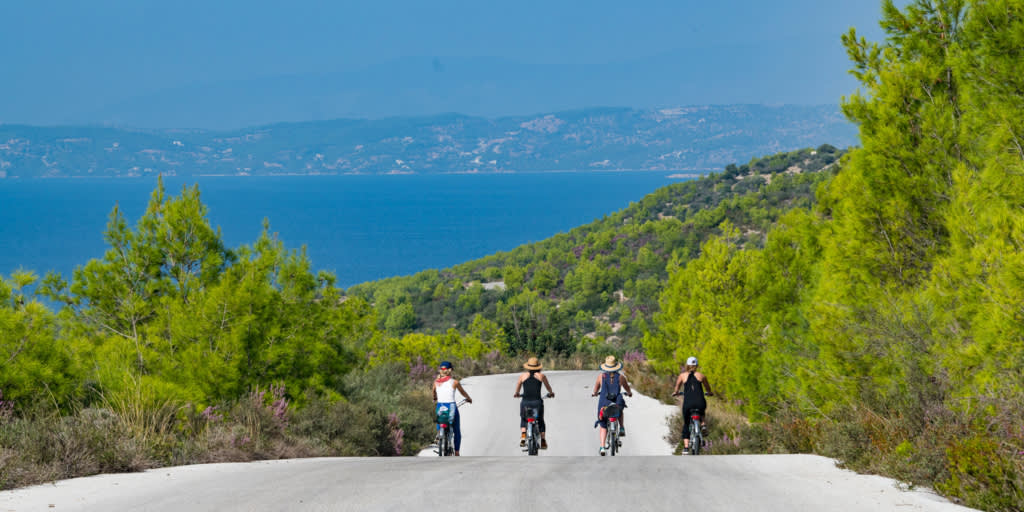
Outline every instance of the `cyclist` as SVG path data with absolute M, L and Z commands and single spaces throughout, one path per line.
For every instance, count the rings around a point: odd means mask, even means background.
M 706 435 L 707 430 L 705 413 L 707 405 L 704 391 L 709 396 L 713 395 L 711 387 L 706 376 L 697 371 L 698 361 L 696 357 L 692 356 L 687 359 L 685 367 L 677 378 L 672 395 L 678 394 L 681 386 L 683 390 L 683 396 L 682 411 L 684 422 L 682 437 L 684 445 L 683 453 L 687 453 L 689 447 L 690 425 L 688 418 L 692 410 L 698 412 L 702 419 L 702 434 Z
M 541 437 L 541 449 L 548 449 L 546 438 L 546 427 L 544 419 L 544 411 L 543 400 L 541 396 L 541 388 L 542 384 L 548 391 L 548 397 L 554 398 L 554 393 L 546 376 L 541 371 L 542 365 L 536 357 L 530 357 L 523 367 L 526 371 L 519 376 L 513 397 L 522 397 L 520 407 L 521 425 L 521 432 L 520 447 L 526 446 L 527 408 L 536 408 L 538 412 L 538 426 Z
M 620 409 L 620 415 L 618 421 L 620 429 L 619 433 L 620 437 L 625 437 L 625 431 L 622 424 L 623 420 L 622 410 L 626 407 L 622 392 L 624 388 L 627 396 L 632 396 L 632 392 L 626 376 L 620 373 L 622 364 L 616 360 L 615 356 L 607 356 L 604 363 L 599 367 L 602 371 L 595 382 L 591 396 L 599 396 L 598 411 L 598 420 L 594 426 L 600 425 L 599 434 L 600 447 L 599 452 L 601 456 L 605 455 L 605 443 L 607 434 L 608 420 L 602 418 L 601 410 L 611 404 L 617 404 Z
M 435 416 L 442 407 L 447 407 L 454 412 L 454 418 L 452 421 L 452 425 L 454 433 L 454 455 L 459 457 L 461 442 L 460 415 L 459 415 L 455 398 L 455 391 L 458 390 L 465 398 L 467 403 L 472 403 L 472 400 L 461 385 L 460 382 L 452 377 L 453 364 L 448 361 L 443 361 L 439 367 L 439 375 L 433 383 L 433 387 L 432 392 L 435 403 Z M 437 425 L 437 429 L 440 430 L 440 425 Z

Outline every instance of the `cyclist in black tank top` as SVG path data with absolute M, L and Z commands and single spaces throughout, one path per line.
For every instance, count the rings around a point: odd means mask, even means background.
M 691 411 L 697 411 L 702 417 L 702 431 L 706 431 L 706 411 L 707 403 L 705 397 L 705 391 L 707 396 L 713 395 L 710 385 L 706 376 L 697 371 L 698 362 L 696 357 L 689 357 L 684 369 L 677 378 L 673 392 L 673 395 L 677 394 L 682 386 L 683 396 L 682 413 L 684 418 L 682 436 L 684 444 L 684 454 L 689 447 L 690 423 L 686 419 Z
M 541 386 L 547 387 L 548 397 L 553 398 L 554 394 L 546 375 L 541 372 L 542 366 L 535 357 L 531 357 L 524 366 L 527 371 L 520 374 L 513 397 L 522 397 L 520 407 L 521 425 L 521 435 L 520 446 L 525 446 L 526 436 L 526 416 L 527 408 L 536 408 L 538 412 L 538 427 L 541 434 L 541 449 L 547 449 L 546 432 L 546 426 L 544 420 L 544 414 L 543 399 L 541 395 Z
M 538 401 L 542 400 L 541 394 L 542 382 L 537 378 L 535 376 L 537 372 L 531 372 L 531 377 L 523 381 L 521 397 L 525 401 Z

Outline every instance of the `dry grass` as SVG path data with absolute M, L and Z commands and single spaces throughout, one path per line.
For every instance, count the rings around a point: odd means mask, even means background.
M 101 473 L 137 471 L 155 467 L 212 462 L 241 462 L 266 459 L 325 456 L 413 455 L 433 439 L 430 392 L 410 379 L 406 373 L 384 368 L 352 377 L 356 391 L 348 393 L 351 401 L 330 402 L 319 397 L 308 397 L 304 409 L 293 410 L 280 389 L 256 390 L 233 402 L 200 411 L 191 406 L 155 399 L 139 386 L 120 393 L 109 393 L 96 400 L 97 407 L 81 407 L 63 415 L 55 411 L 17 411 L 0 421 L 0 489 L 9 489 L 58 480 Z

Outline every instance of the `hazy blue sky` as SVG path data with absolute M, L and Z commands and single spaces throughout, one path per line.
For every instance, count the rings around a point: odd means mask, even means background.
M 454 109 L 484 115 L 527 113 L 519 110 L 571 108 L 600 104 L 639 107 L 664 104 L 836 102 L 855 88 L 839 38 L 852 25 L 871 39 L 879 39 L 879 0 L 773 0 L 507 1 L 383 0 L 345 1 L 173 0 L 8 0 L 0 8 L 0 123 L 107 122 L 146 125 L 231 125 L 341 115 L 380 116 Z M 376 67 L 378 71 L 405 57 L 428 58 L 438 72 L 450 61 L 490 78 L 441 84 L 451 94 L 434 103 L 413 94 L 407 107 L 368 95 L 395 80 L 390 73 L 367 74 L 358 86 L 361 70 Z M 227 102 L 231 91 L 258 88 L 262 91 L 217 119 L 171 116 L 192 104 Z M 526 98 L 504 93 L 487 96 L 504 65 L 538 88 Z M 319 96 L 317 104 L 274 103 L 296 89 L 295 80 L 336 83 L 306 94 Z M 606 94 L 604 69 L 613 76 L 629 69 L 638 69 L 634 85 L 626 77 Z M 585 71 L 545 83 L 543 75 L 561 67 Z M 726 87 L 742 76 L 737 67 L 756 68 L 746 87 Z M 587 90 L 587 94 L 550 90 L 561 87 Z M 673 87 L 644 89 L 660 79 Z M 413 76 L 400 94 L 416 89 Z M 780 65 L 756 64 L 778 57 Z M 696 75 L 683 72 L 687 66 L 700 72 Z

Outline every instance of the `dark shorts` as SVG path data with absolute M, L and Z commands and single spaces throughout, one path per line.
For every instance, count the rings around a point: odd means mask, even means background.
M 539 432 L 546 432 L 546 427 L 544 419 L 544 409 L 543 400 L 527 400 L 523 399 L 520 404 L 521 428 L 526 428 L 527 424 L 527 408 L 534 408 L 538 409 L 538 424 Z
M 690 436 L 691 413 L 696 413 L 700 415 L 703 421 L 706 417 L 706 407 L 692 407 L 683 410 L 683 418 L 684 422 L 683 426 L 682 435 L 684 439 Z

